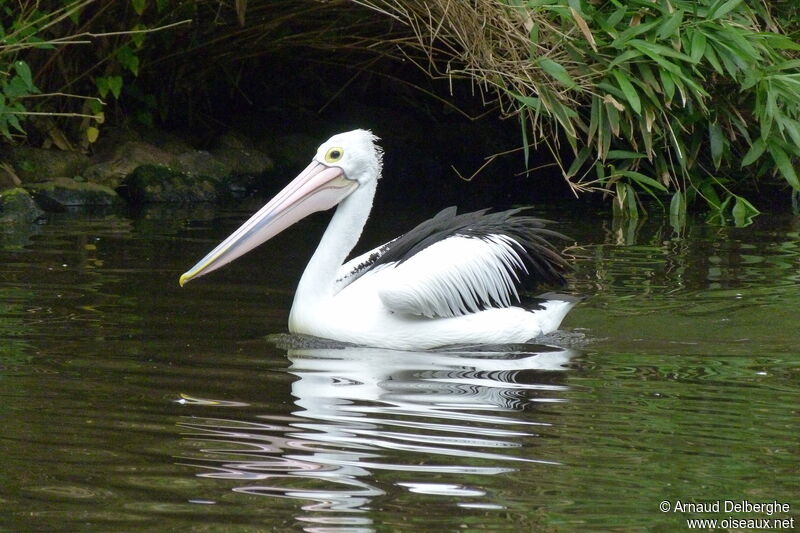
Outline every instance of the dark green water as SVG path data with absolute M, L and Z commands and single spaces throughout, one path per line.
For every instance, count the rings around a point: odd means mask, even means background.
M 659 218 L 619 227 L 595 212 L 578 212 L 572 207 L 545 212 L 577 241 L 572 290 L 588 298 L 569 315 L 563 326 L 596 340 L 581 349 L 530 347 L 524 351 L 492 353 L 407 353 L 368 349 L 280 349 L 263 337 L 284 330 L 295 285 L 326 220 L 307 221 L 229 267 L 179 289 L 177 277 L 237 225 L 246 213 L 166 209 L 136 215 L 58 215 L 30 231 L 4 232 L 0 248 L 0 531 L 437 531 L 684 531 L 686 518 L 797 518 L 800 507 L 800 325 L 800 217 L 764 214 L 748 228 L 720 228 L 692 221 L 680 235 Z M 723 500 L 788 503 L 790 512 L 672 512 L 677 501 L 711 503 Z M 374 244 L 398 234 L 424 215 L 381 217 L 367 239 Z M 672 502 L 669 513 L 658 510 L 663 499 Z

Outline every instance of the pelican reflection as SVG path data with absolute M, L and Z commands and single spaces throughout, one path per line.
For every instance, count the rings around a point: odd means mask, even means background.
M 296 377 L 291 387 L 295 407 L 290 416 L 263 415 L 249 421 L 185 417 L 181 425 L 190 431 L 186 437 L 201 443 L 202 455 L 186 462 L 202 469 L 201 477 L 237 481 L 235 492 L 305 500 L 299 521 L 321 527 L 372 528 L 368 512 L 377 497 L 405 492 L 452 499 L 457 505 L 484 509 L 503 508 L 474 476 L 494 476 L 513 472 L 525 466 L 557 464 L 536 456 L 538 432 L 550 424 L 536 420 L 536 404 L 563 401 L 563 375 L 575 350 L 525 344 L 522 349 L 489 351 L 456 350 L 435 352 L 410 352 L 360 347 L 290 349 L 287 354 L 291 364 L 286 371 Z

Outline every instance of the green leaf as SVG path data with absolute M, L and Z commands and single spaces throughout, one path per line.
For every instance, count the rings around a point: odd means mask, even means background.
M 541 105 L 541 101 L 539 98 L 531 96 L 525 96 L 520 94 L 513 91 L 508 91 L 511 95 L 525 106 L 533 109 L 537 111 L 539 110 Z
M 738 227 L 743 227 L 752 223 L 752 218 L 760 213 L 751 203 L 744 198 L 737 195 L 735 202 L 731 212 L 734 218 L 734 224 Z
M 776 92 L 772 90 L 767 90 L 766 95 L 766 100 L 760 122 L 761 132 L 762 137 L 768 138 L 773 124 L 774 118 L 776 116 L 777 112 Z
M 605 169 L 603 165 L 600 161 L 596 161 L 594 166 L 595 170 L 595 173 L 599 182 L 604 183 L 606 177 L 605 173 Z
M 667 190 L 665 186 L 659 182 L 645 175 L 635 171 L 627 170 L 618 170 L 617 174 L 627 177 L 636 182 L 642 185 L 655 188 L 665 193 Z
M 756 48 L 751 41 L 751 32 L 743 29 L 734 25 L 724 24 L 724 31 L 719 32 L 723 37 L 722 44 L 729 47 L 734 53 L 737 59 L 742 62 L 748 62 L 752 60 L 760 60 L 761 54 Z M 742 68 L 744 65 L 740 65 Z
M 612 111 L 617 112 L 613 107 L 604 106 L 606 116 L 606 120 L 602 121 L 601 126 L 598 131 L 598 156 L 601 160 L 605 160 L 610 149 L 612 137 L 610 118 L 610 112 Z
M 660 93 L 662 92 L 662 87 L 656 79 L 652 69 L 648 63 L 640 63 L 636 66 L 639 72 L 639 77 L 643 80 L 645 84 L 639 86 L 655 101 L 655 97 L 653 91 Z M 653 90 L 648 91 L 648 87 Z
M 639 213 L 637 203 L 637 195 L 635 191 L 629 184 L 625 184 L 627 191 L 626 197 L 627 201 L 627 211 L 630 218 L 638 218 Z
M 133 7 L 136 14 L 141 16 L 145 8 L 146 4 L 146 0 L 131 0 L 131 3 Z
M 730 77 L 734 79 L 738 79 L 738 73 L 743 69 L 738 62 L 739 56 L 735 53 L 727 49 L 718 50 L 718 55 Z
M 101 98 L 105 98 L 109 91 L 109 81 L 107 77 L 97 77 L 95 80 L 95 84 L 98 90 L 98 92 Z
M 80 20 L 81 9 L 79 8 L 72 8 L 72 9 L 69 13 L 69 17 L 72 23 L 77 26 L 79 24 Z
M 121 65 L 130 71 L 136 76 L 138 76 L 139 66 L 139 58 L 128 45 L 120 48 L 117 52 L 116 56 Z
M 732 210 L 735 216 L 737 211 L 743 216 L 750 216 L 760 214 L 760 211 L 756 208 L 746 199 L 740 196 L 736 196 L 736 201 Z
M 654 61 L 663 69 L 678 76 L 682 76 L 681 68 L 676 64 L 666 59 L 659 54 L 651 53 L 647 53 L 648 57 Z
M 613 159 L 636 159 L 645 158 L 647 155 L 636 152 L 623 150 L 610 150 L 607 155 L 608 158 Z
M 583 15 L 581 8 L 581 0 L 568 0 L 568 5 L 581 15 Z
M 760 137 L 753 143 L 748 151 L 743 158 L 741 162 L 741 167 L 745 167 L 751 164 L 761 157 L 764 152 L 766 148 L 766 144 L 763 138 Z
M 780 61 L 774 65 L 773 70 L 780 71 L 796 71 L 800 66 L 800 59 L 795 59 L 791 60 Z M 800 45 L 798 45 L 798 49 L 800 49 Z
M 137 49 L 141 47 L 144 42 L 145 38 L 145 33 L 139 31 L 147 28 L 142 24 L 138 24 L 133 27 L 133 30 L 138 32 L 131 34 L 131 40 Z
M 537 46 L 540 42 L 540 29 L 538 24 L 532 24 L 529 34 L 529 39 L 530 43 L 529 48 L 529 60 L 535 58 L 538 54 Z
M 25 134 L 24 130 L 19 123 L 18 116 L 14 114 L 6 114 L 6 122 L 19 132 Z
M 597 89 L 601 89 L 605 91 L 609 94 L 614 96 L 618 100 L 624 100 L 624 95 L 620 89 L 615 85 L 609 82 L 601 81 L 597 83 Z M 607 104 L 610 102 L 606 101 L 604 102 Z
M 631 49 L 621 54 L 614 59 L 608 64 L 607 69 L 610 70 L 622 63 L 627 62 L 632 59 L 638 57 L 642 55 L 641 51 Z
M 711 182 L 705 182 L 699 186 L 699 191 L 710 207 L 716 210 L 721 210 L 724 205 L 718 195 Z
M 573 161 L 566 173 L 568 177 L 576 176 L 581 169 L 590 155 L 590 150 L 588 146 L 584 146 Z
M 116 99 L 120 97 L 123 84 L 123 78 L 120 76 L 110 76 L 107 78 L 108 82 L 108 87 Z
M 706 59 L 719 74 L 724 74 L 724 71 L 717 54 L 713 46 L 708 42 L 704 52 L 704 56 Z
M 91 111 L 91 112 L 96 114 L 102 112 L 103 108 L 103 102 L 98 99 L 95 98 L 88 100 L 88 106 Z
M 577 134 L 573 120 L 577 117 L 576 111 L 572 108 L 556 100 L 549 101 L 549 107 L 552 115 L 564 129 L 567 134 L 567 140 L 569 141 L 574 140 Z
M 606 24 L 612 28 L 618 24 L 625 16 L 627 9 L 625 5 L 620 5 L 616 11 L 609 16 L 606 20 Z
M 677 32 L 683 19 L 684 14 L 683 10 L 678 9 L 666 20 L 660 28 L 657 35 L 659 39 L 666 40 L 671 38 L 677 35 Z
M 568 88 L 573 88 L 577 85 L 565 68 L 559 63 L 551 59 L 544 57 L 540 57 L 538 61 L 539 66 L 548 74 Z
M 661 81 L 666 102 L 668 104 L 672 102 L 675 92 L 675 84 L 674 80 L 672 76 L 669 71 L 663 70 L 659 70 L 659 74 Z
M 622 72 L 617 69 L 612 72 L 620 88 L 633 109 L 637 114 L 641 114 L 641 102 L 638 93 L 627 76 Z
M 709 122 L 709 135 L 710 151 L 715 168 L 719 168 L 721 163 L 724 147 L 724 136 L 721 127 L 716 123 Z
M 653 129 L 660 130 L 660 127 L 653 128 L 652 126 L 648 126 L 648 124 L 655 124 L 655 114 L 652 109 L 647 109 L 645 112 L 645 116 L 644 127 L 640 126 L 639 128 L 644 144 L 646 156 L 651 160 L 654 154 L 653 147 Z
M 26 62 L 20 60 L 14 63 L 15 70 L 17 74 L 21 79 L 24 83 L 27 89 L 30 93 L 34 93 L 38 92 L 33 82 L 32 78 L 32 74 L 30 68 Z
M 742 0 L 729 0 L 718 6 L 712 6 L 712 8 L 707 15 L 708 20 L 714 20 L 720 18 L 724 16 L 737 7 L 742 3 Z
M 796 42 L 786 35 L 777 34 L 768 32 L 756 34 L 759 38 L 766 42 L 769 46 L 777 49 L 800 50 L 800 43 Z
M 754 69 L 750 69 L 744 72 L 744 79 L 740 83 L 740 91 L 744 93 L 744 92 L 749 91 L 757 84 L 763 79 L 763 72 L 759 70 Z
M 776 165 L 784 178 L 795 190 L 800 190 L 800 182 L 794 168 L 788 155 L 782 148 L 774 144 L 770 144 L 768 149 Z
M 597 132 L 600 121 L 601 105 L 602 107 L 601 98 L 597 95 L 592 96 L 592 102 L 590 114 L 590 120 L 589 129 L 587 135 L 587 145 L 591 144 L 595 134 Z
M 697 63 L 704 56 L 707 43 L 707 38 L 703 32 L 695 30 L 692 35 L 691 44 L 689 54 L 693 63 Z
M 19 75 L 15 75 L 10 80 L 3 88 L 3 93 L 11 100 L 17 99 L 19 97 L 28 95 L 30 92 L 24 80 Z
M 629 41 L 640 34 L 648 32 L 662 23 L 661 19 L 657 19 L 650 22 L 633 26 L 620 33 L 620 35 L 612 41 L 611 46 L 615 48 L 622 48 Z
M 681 191 L 678 191 L 674 193 L 670 202 L 670 208 L 669 215 L 672 217 L 685 217 L 687 208 L 686 202 L 686 198 L 685 193 Z
M 668 137 L 673 148 L 673 152 L 680 165 L 681 169 L 686 171 L 689 163 L 687 159 L 685 146 L 681 137 L 675 135 L 674 131 L 676 130 L 680 131 L 680 127 L 676 124 L 667 123 L 666 128 L 669 134 Z
M 615 187 L 616 191 L 616 194 L 613 206 L 614 215 L 629 218 L 638 218 L 639 213 L 638 210 L 635 190 L 627 183 L 621 182 L 617 182 Z
M 709 224 L 718 225 L 722 226 L 727 225 L 726 212 L 728 208 L 728 205 L 733 197 L 731 194 L 727 194 L 726 198 L 717 205 L 708 204 L 711 209 L 711 213 L 707 216 L 706 223 Z
M 670 57 L 691 63 L 692 61 L 691 57 L 670 47 L 655 43 L 651 43 L 640 39 L 635 39 L 630 41 L 630 45 L 646 54 L 655 60 L 655 57 Z
M 606 114 L 611 132 L 614 136 L 619 136 L 620 126 L 620 117 L 619 112 L 615 106 L 609 103 L 605 107 Z
M 780 117 L 779 122 L 783 130 L 788 133 L 794 146 L 800 146 L 800 126 L 798 125 L 798 121 L 787 117 L 784 115 Z
M 529 145 L 527 127 L 527 113 L 523 110 L 521 110 L 519 116 L 520 116 L 521 134 L 523 142 L 523 152 L 525 165 L 526 169 L 529 168 Z
M 728 194 L 723 202 L 721 203 L 720 207 L 720 211 L 724 211 L 726 210 L 728 205 L 732 199 L 734 197 L 730 194 Z

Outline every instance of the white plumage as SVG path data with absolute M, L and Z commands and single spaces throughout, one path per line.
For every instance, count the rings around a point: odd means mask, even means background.
M 567 264 L 546 239 L 562 236 L 545 228 L 543 220 L 519 215 L 519 210 L 488 214 L 484 211 L 457 215 L 454 208 L 447 209 L 402 236 L 345 263 L 346 256 L 355 245 L 368 218 L 381 168 L 381 153 L 371 132 L 357 130 L 334 136 L 320 147 L 310 166 L 253 217 L 180 278 L 182 283 L 215 269 L 265 241 L 309 213 L 339 205 L 298 286 L 288 325 L 292 332 L 372 346 L 397 349 L 424 349 L 456 343 L 518 343 L 555 330 L 576 300 L 561 294 L 523 304 L 520 291 L 524 281 L 562 283 Z
M 484 238 L 473 238 L 456 235 L 429 246 L 404 262 L 393 265 L 390 279 L 379 291 L 379 296 L 384 305 L 392 311 L 431 318 L 438 317 L 452 317 L 480 311 L 483 306 L 506 307 L 519 300 L 515 282 L 519 280 L 515 270 L 526 269 L 521 258 L 508 241 L 508 237 L 500 235 L 489 235 Z

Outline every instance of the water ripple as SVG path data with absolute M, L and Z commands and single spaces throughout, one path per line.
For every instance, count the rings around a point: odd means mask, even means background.
M 198 477 L 239 482 L 232 490 L 239 493 L 306 500 L 304 511 L 366 511 L 375 497 L 387 494 L 389 487 L 376 484 L 375 471 L 391 472 L 392 488 L 423 496 L 453 498 L 456 504 L 483 509 L 503 509 L 474 476 L 489 476 L 516 471 L 518 464 L 558 465 L 553 461 L 536 458 L 532 452 L 537 428 L 549 425 L 532 419 L 524 410 L 541 402 L 561 401 L 566 387 L 559 382 L 575 351 L 535 345 L 525 352 L 404 352 L 366 348 L 306 348 L 289 350 L 289 373 L 296 378 L 291 387 L 296 409 L 290 418 L 261 414 L 256 422 L 214 418 L 185 417 L 180 424 L 187 432 L 185 438 L 195 443 L 195 454 L 180 461 L 199 469 Z M 202 406 L 230 405 L 226 402 L 205 400 Z M 369 529 L 368 522 L 351 524 Z M 334 520 L 328 526 L 348 524 Z M 297 520 L 316 522 L 309 516 Z

